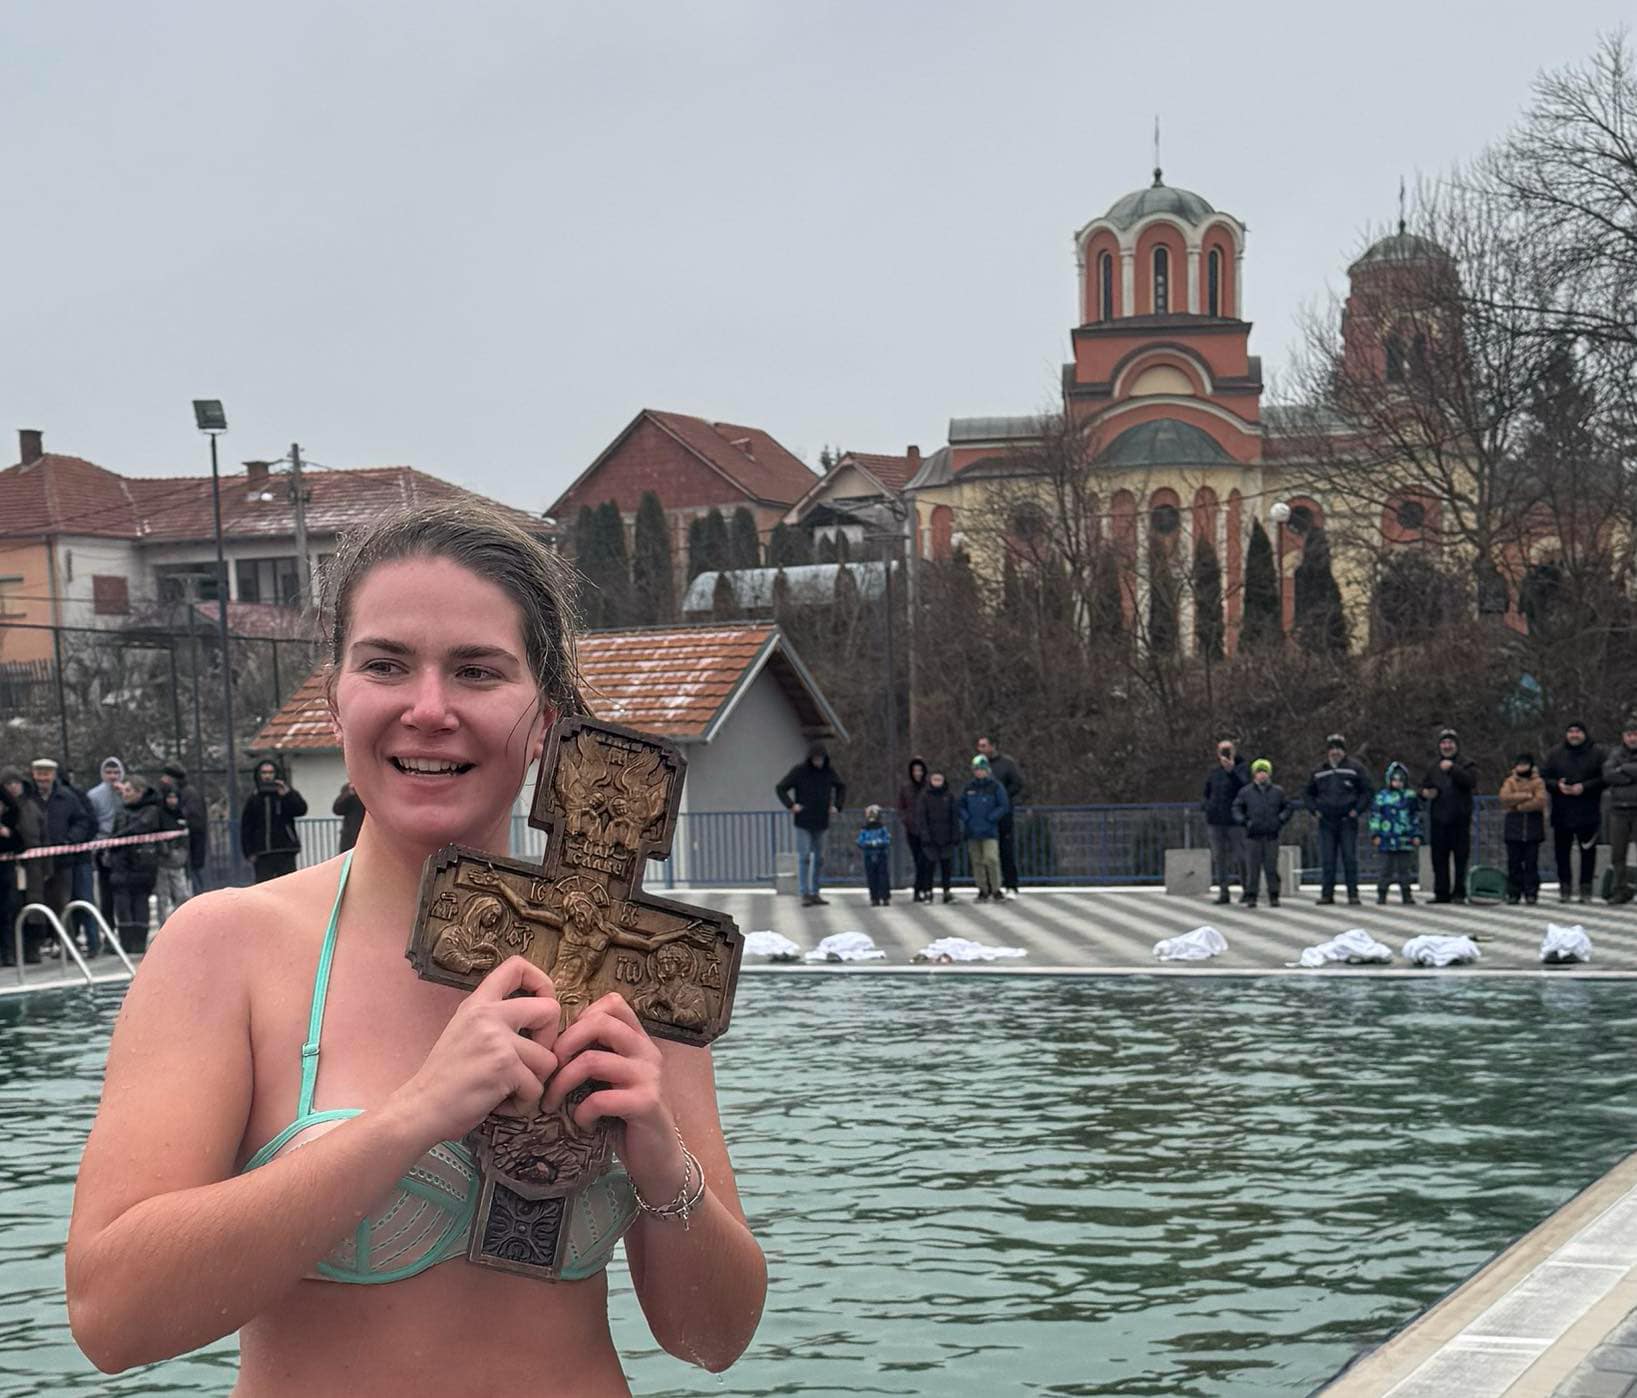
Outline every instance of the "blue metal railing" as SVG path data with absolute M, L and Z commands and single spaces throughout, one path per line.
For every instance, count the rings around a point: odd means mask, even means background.
M 1160 883 L 1166 849 L 1209 847 L 1204 816 L 1195 803 L 1030 805 L 1015 813 L 1014 826 L 1020 882 L 1031 885 Z M 688 812 L 678 817 L 671 858 L 653 863 L 646 880 L 648 887 L 772 885 L 781 855 L 795 857 L 795 830 L 787 811 Z M 865 874 L 856 838 L 863 821 L 862 810 L 848 810 L 833 818 L 826 841 L 825 882 L 863 885 Z M 1505 869 L 1503 815 L 1494 796 L 1476 798 L 1471 862 Z M 302 842 L 301 865 L 320 862 L 337 854 L 341 820 L 329 816 L 304 818 L 296 823 Z M 1317 821 L 1304 810 L 1289 823 L 1284 843 L 1301 846 L 1304 870 L 1319 867 Z M 248 869 L 229 875 L 227 823 L 215 822 L 212 830 L 210 875 L 215 883 L 248 880 Z M 519 858 L 540 859 L 545 838 L 520 814 L 512 818 L 512 851 Z M 893 835 L 894 885 L 908 883 L 913 865 L 895 812 L 885 813 Z M 1359 851 L 1362 882 L 1373 882 L 1381 864 L 1361 821 Z M 1543 846 L 1542 877 L 1554 878 L 1550 839 Z M 957 852 L 956 876 L 964 881 L 970 877 L 964 846 Z

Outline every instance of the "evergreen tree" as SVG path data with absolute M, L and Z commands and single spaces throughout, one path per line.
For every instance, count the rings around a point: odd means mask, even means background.
M 695 517 L 690 523 L 688 536 L 689 570 L 690 581 L 702 572 L 726 569 L 729 565 L 729 542 L 727 524 L 720 510 L 713 507 L 706 515 Z
M 1178 650 L 1180 627 L 1180 600 L 1174 560 L 1156 549 L 1151 564 L 1147 644 L 1151 654 L 1174 655 Z
M 740 506 L 733 513 L 729 542 L 729 567 L 733 569 L 753 569 L 761 566 L 759 537 L 755 517 L 747 507 Z
M 598 627 L 601 608 L 601 601 L 593 576 L 599 565 L 598 554 L 599 535 L 596 509 L 589 505 L 582 505 L 577 514 L 573 532 L 574 561 L 577 572 L 577 607 L 583 624 L 588 627 Z
M 1282 629 L 1280 596 L 1271 543 L 1259 520 L 1253 521 L 1250 540 L 1247 549 L 1244 577 L 1243 606 L 1239 649 L 1246 653 L 1267 653 L 1280 645 Z
M 767 566 L 778 568 L 810 564 L 814 561 L 811 535 L 799 527 L 781 523 L 775 525 L 771 532 L 768 545 Z
M 632 609 L 630 570 L 627 553 L 623 517 L 616 502 L 609 500 L 596 509 L 592 526 L 593 556 L 589 566 L 581 565 L 596 589 L 596 626 L 611 628 L 629 624 Z
M 1208 539 L 1201 538 L 1196 545 L 1193 573 L 1193 587 L 1195 606 L 1195 641 L 1198 654 L 1213 660 L 1222 660 L 1224 653 L 1224 630 L 1221 569 L 1214 547 Z
M 732 580 L 726 571 L 718 571 L 716 577 L 712 595 L 712 610 L 713 618 L 720 622 L 730 621 L 738 618 L 740 614 L 739 602 Z
M 671 553 L 671 531 L 657 493 L 648 490 L 642 496 L 635 524 L 634 553 L 632 563 L 633 621 L 640 625 L 670 624 L 676 617 L 675 585 Z
M 816 542 L 814 553 L 814 561 L 820 564 L 835 563 L 840 561 L 838 540 L 842 537 L 838 534 L 832 534 Z
M 1301 645 L 1311 654 L 1344 654 L 1348 645 L 1348 628 L 1339 587 L 1334 577 L 1327 538 L 1322 528 L 1314 527 L 1307 532 L 1302 561 L 1294 574 L 1294 628 Z

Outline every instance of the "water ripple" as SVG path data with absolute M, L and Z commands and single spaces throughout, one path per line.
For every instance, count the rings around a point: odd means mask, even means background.
M 621 1260 L 610 1272 L 614 1330 L 636 1392 L 663 1395 L 1244 1395 L 1305 1394 L 1355 1352 L 1383 1337 L 1629 1151 L 1637 1130 L 1630 1051 L 1637 1009 L 1623 985 L 1585 981 L 1483 982 L 1454 978 L 1389 982 L 1330 979 L 1005 981 L 974 978 L 755 977 L 744 982 L 732 1033 L 717 1050 L 723 1113 L 747 1210 L 767 1252 L 773 1288 L 754 1349 L 726 1376 L 698 1375 L 658 1351 L 643 1325 Z M 236 1360 L 231 1342 L 116 1381 L 94 1373 L 71 1345 L 61 1295 L 61 1247 L 79 1149 L 93 1112 L 119 991 L 106 989 L 0 1003 L 0 1268 L 0 1393 L 220 1393 Z

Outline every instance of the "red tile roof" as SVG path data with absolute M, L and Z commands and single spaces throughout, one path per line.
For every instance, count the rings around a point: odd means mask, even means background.
M 764 660 L 810 729 L 818 733 L 840 727 L 799 661 L 789 652 L 776 625 L 693 627 L 586 633 L 579 641 L 579 656 L 588 704 L 599 718 L 664 737 L 686 741 L 709 739 L 725 708 Z M 338 746 L 325 707 L 322 669 L 308 678 L 257 735 L 254 750 L 333 750 Z
M 81 458 L 48 453 L 25 466 L 16 465 L 0 470 L 0 536 L 32 536 L 63 532 L 63 520 L 81 520 L 83 525 L 72 532 L 96 537 L 137 538 L 140 532 L 139 512 L 127 479 Z
M 888 455 L 850 451 L 844 454 L 842 460 L 854 462 L 870 473 L 888 489 L 895 492 L 902 490 L 913 474 L 908 455 Z
M 207 476 L 165 477 L 125 477 L 78 458 L 48 455 L 29 465 L 0 470 L 0 535 L 70 534 L 127 538 L 147 542 L 180 542 L 214 537 L 211 479 Z M 312 535 L 327 536 L 370 523 L 388 511 L 441 500 L 484 497 L 408 466 L 306 471 L 306 526 Z M 223 533 L 235 537 L 292 538 L 293 523 L 286 472 L 270 476 L 253 490 L 246 473 L 221 478 Z M 540 529 L 540 517 L 489 501 L 527 528 Z
M 648 409 L 644 412 L 689 448 L 742 487 L 750 497 L 788 505 L 798 499 L 812 486 L 815 476 L 809 468 L 764 431 L 754 427 L 712 422 L 683 414 Z

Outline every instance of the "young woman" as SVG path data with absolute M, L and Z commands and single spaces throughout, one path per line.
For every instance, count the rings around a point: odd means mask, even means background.
M 239 1395 L 465 1393 L 628 1394 L 608 1330 L 604 1267 L 621 1224 L 637 1297 L 658 1342 L 673 1355 L 718 1372 L 749 1344 L 766 1295 L 765 1261 L 744 1220 L 719 1125 L 709 1051 L 652 1040 L 618 995 L 590 1003 L 565 1032 L 550 979 L 520 957 L 503 962 L 469 995 L 418 980 L 404 957 L 424 859 L 447 842 L 505 851 L 511 805 L 557 714 L 579 706 L 561 565 L 524 532 L 487 510 L 446 505 L 389 520 L 341 549 L 328 578 L 332 714 L 352 781 L 368 812 L 352 854 L 257 887 L 201 895 L 175 913 L 129 990 L 113 1036 L 101 1107 L 82 1162 L 66 1254 L 72 1333 L 91 1360 L 107 1373 L 169 1358 L 240 1330 Z M 551 1108 L 588 1079 L 601 1084 L 574 1112 L 581 1124 L 610 1120 L 622 1169 L 596 1195 L 597 1217 L 570 1221 L 576 1280 L 547 1283 L 465 1263 L 460 1223 L 476 1185 L 462 1137 L 491 1111 Z M 644 1211 L 675 1201 L 689 1173 L 683 1142 L 701 1165 L 708 1189 L 686 1224 Z

